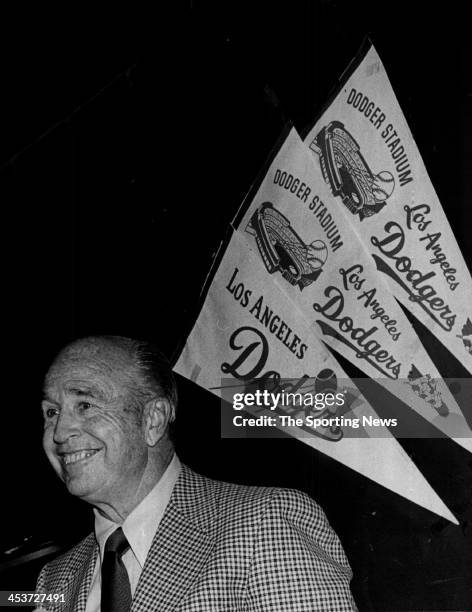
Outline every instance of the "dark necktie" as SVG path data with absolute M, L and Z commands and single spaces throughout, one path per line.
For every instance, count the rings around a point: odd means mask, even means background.
M 101 612 L 129 612 L 132 599 L 129 579 L 128 574 L 121 557 L 129 549 L 129 544 L 123 532 L 121 527 L 115 530 L 108 538 L 105 546 L 103 562 L 101 572 L 102 577 L 101 592 Z

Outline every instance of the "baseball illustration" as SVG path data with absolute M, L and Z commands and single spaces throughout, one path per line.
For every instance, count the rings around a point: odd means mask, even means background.
M 328 254 L 328 250 L 326 245 L 323 241 L 319 240 L 314 240 L 311 244 L 307 246 L 307 259 L 312 268 L 316 270 L 317 269 L 321 268 L 326 261 Z
M 314 384 L 316 393 L 324 392 L 337 391 L 338 386 L 336 373 L 330 368 L 327 368 L 322 370 L 316 375 Z
M 393 192 L 395 185 L 394 176 L 388 171 L 384 170 L 375 175 L 372 187 L 373 193 L 375 198 L 377 202 L 384 202 Z

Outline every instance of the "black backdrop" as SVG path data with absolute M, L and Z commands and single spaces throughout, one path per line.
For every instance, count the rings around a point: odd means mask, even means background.
M 33 13 L 3 17 L 1 41 L 2 91 L 0 102 L 0 191 L 2 204 L 3 306 L 2 516 L 1 529 L 2 551 L 31 536 L 31 550 L 45 540 L 65 544 L 78 540 L 91 526 L 89 509 L 65 494 L 41 454 L 39 401 L 42 376 L 53 353 L 71 337 L 92 333 L 149 336 L 171 356 L 193 323 L 201 287 L 221 237 L 279 133 L 284 116 L 291 118 L 300 130 L 313 119 L 366 35 L 370 35 L 380 54 L 469 267 L 472 182 L 472 103 L 471 42 L 465 28 L 467 17 L 453 2 L 441 9 L 408 2 L 325 1 L 281 2 L 194 1 L 181 16 L 158 10 L 137 19 L 130 12 L 86 15 Z M 449 440 L 402 440 L 402 444 L 462 524 L 458 528 L 291 439 L 257 440 L 220 440 L 218 400 L 181 379 L 177 442 L 180 457 L 194 468 L 214 477 L 252 484 L 273 484 L 304 489 L 321 503 L 344 544 L 354 570 L 353 592 L 361 610 L 472 610 L 471 518 L 472 456 Z M 0 573 L 0 588 L 32 589 L 39 562 Z M 444 376 L 463 375 L 462 366 L 419 329 Z M 263 90 L 269 84 L 284 109 L 275 112 Z M 22 552 L 0 557 L 1 563 Z

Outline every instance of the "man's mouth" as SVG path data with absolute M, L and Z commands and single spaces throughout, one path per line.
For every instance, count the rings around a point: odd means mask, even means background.
M 61 454 L 61 460 L 64 465 L 68 465 L 77 463 L 85 460 L 96 454 L 101 449 L 90 449 L 86 450 L 83 450 L 69 453 L 65 453 Z

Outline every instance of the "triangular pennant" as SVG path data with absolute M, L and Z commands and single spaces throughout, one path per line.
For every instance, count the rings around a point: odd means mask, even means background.
M 273 425 L 402 496 L 455 523 L 456 519 L 433 490 L 382 422 L 371 422 L 378 415 L 348 378 L 338 363 L 319 340 L 298 310 L 276 284 L 268 281 L 267 274 L 258 254 L 252 252 L 239 233 L 234 233 L 210 286 L 198 319 L 175 366 L 175 371 L 230 402 L 234 394 L 253 389 L 255 384 L 268 383 L 272 392 L 288 392 L 287 380 L 293 381 L 289 389 L 301 391 L 304 385 L 315 381 L 314 389 L 325 388 L 328 380 L 331 389 L 343 381 L 343 397 L 349 398 L 336 413 L 343 414 L 342 423 L 358 418 L 359 428 L 340 425 L 312 426 L 309 416 L 336 418 L 332 408 L 321 411 L 290 405 L 275 411 L 266 405 L 245 405 L 246 412 L 276 420 Z M 238 411 L 225 403 L 222 409 L 237 415 Z
M 374 258 L 377 268 L 386 280 L 392 292 L 442 343 L 472 374 L 472 280 L 445 214 L 430 180 L 413 137 L 393 91 L 384 67 L 373 45 L 349 77 L 344 81 L 335 97 L 305 138 L 306 143 L 318 161 L 325 179 L 341 208 L 345 210 L 355 231 L 361 238 Z
M 251 249 L 257 253 L 264 265 L 268 276 L 288 297 L 294 308 L 298 308 L 305 320 L 321 338 L 367 375 L 373 378 L 443 432 L 468 450 L 472 450 L 472 433 L 463 415 L 408 320 L 389 290 L 363 243 L 353 230 L 343 209 L 332 195 L 310 153 L 293 128 L 274 157 L 264 177 L 256 184 L 235 224 Z M 412 371 L 419 372 L 423 378 L 431 383 L 431 395 L 425 399 L 412 380 Z

